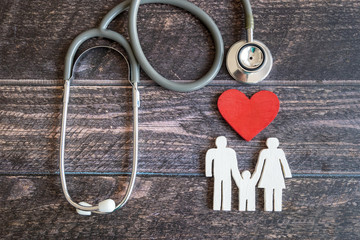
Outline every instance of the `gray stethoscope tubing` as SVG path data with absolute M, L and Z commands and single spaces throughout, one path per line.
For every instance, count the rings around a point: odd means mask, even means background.
M 63 99 L 64 103 L 63 110 L 60 143 L 60 173 L 62 188 L 67 201 L 76 208 L 80 214 L 89 215 L 93 212 L 102 214 L 111 212 L 122 207 L 129 198 L 135 181 L 137 168 L 138 154 L 138 118 L 139 96 L 137 85 L 139 78 L 140 69 L 138 60 L 145 72 L 155 81 L 160 85 L 171 90 L 185 92 L 196 90 L 208 84 L 216 75 L 221 68 L 224 52 L 223 42 L 221 34 L 213 20 L 204 12 L 193 4 L 180 0 L 143 0 L 140 4 L 157 3 L 161 3 L 173 5 L 188 11 L 200 19 L 203 24 L 208 28 L 214 40 L 216 52 L 214 62 L 207 74 L 197 81 L 190 83 L 177 83 L 166 79 L 156 72 L 151 66 L 147 60 L 141 48 L 137 34 L 136 17 L 140 1 L 134 1 L 128 0 L 114 7 L 104 18 L 98 28 L 88 30 L 76 37 L 69 47 L 65 60 L 64 73 L 64 95 Z M 133 87 L 133 126 L 134 130 L 133 151 L 133 168 L 129 186 L 123 199 L 118 206 L 112 206 L 115 204 L 113 200 L 109 199 L 105 200 L 105 208 L 100 208 L 101 202 L 96 206 L 92 206 L 88 204 L 84 205 L 77 204 L 71 198 L 67 190 L 64 166 L 65 140 L 67 112 L 70 92 L 70 88 L 73 72 L 73 67 L 77 63 L 73 64 L 75 55 L 82 43 L 91 38 L 97 37 L 107 38 L 120 44 L 125 50 L 129 58 L 130 80 Z M 125 38 L 116 32 L 106 29 L 111 21 L 118 15 L 129 7 L 131 3 L 129 25 L 131 46 Z
M 211 18 L 202 10 L 193 4 L 186 1 L 172 0 L 132 0 L 129 11 L 129 25 L 130 41 L 135 55 L 141 67 L 149 77 L 165 88 L 175 91 L 185 92 L 197 90 L 205 86 L 215 78 L 221 67 L 224 53 L 224 46 L 221 34 L 217 26 Z M 140 43 L 137 30 L 137 16 L 140 3 L 163 3 L 173 5 L 188 11 L 199 19 L 209 30 L 213 38 L 216 51 L 213 64 L 209 71 L 201 78 L 195 82 L 187 83 L 178 83 L 170 81 L 162 76 L 151 66 L 143 52 Z
M 112 40 L 116 42 L 125 49 L 129 58 L 130 72 L 130 78 L 132 83 L 137 83 L 139 80 L 140 72 L 140 68 L 134 55 L 131 47 L 127 40 L 123 36 L 116 32 L 106 29 L 101 29 L 95 28 L 86 31 L 82 33 L 75 38 L 71 44 L 69 48 L 65 59 L 64 74 L 64 80 L 66 81 L 71 79 L 72 73 L 73 63 L 75 55 L 79 48 L 85 41 L 95 37 L 106 38 Z
M 200 79 L 190 83 L 179 83 L 168 80 L 161 75 L 151 66 L 142 50 L 138 36 L 136 22 L 138 9 L 140 1 L 135 1 L 128 0 L 121 3 L 111 10 L 103 19 L 99 27 L 98 31 L 105 31 L 112 20 L 121 13 L 130 7 L 129 12 L 129 32 L 132 51 L 136 57 L 136 59 L 140 64 L 141 67 L 149 77 L 162 86 L 173 91 L 186 92 L 197 90 L 203 87 L 213 80 L 219 71 L 221 67 L 224 55 L 224 46 L 221 34 L 214 21 L 202 10 L 195 5 L 186 1 L 178 0 L 142 0 L 140 4 L 161 3 L 171 5 L 181 8 L 189 12 L 198 18 L 209 30 L 214 41 L 216 51 L 213 64 L 209 71 Z M 74 43 L 70 46 L 69 50 L 74 49 L 73 51 L 68 51 L 68 55 L 66 56 L 65 67 L 65 72 L 64 76 L 65 80 L 70 78 L 71 74 L 71 66 L 73 57 L 75 54 L 78 47 Z
M 102 47 L 111 49 L 119 53 L 125 60 L 128 66 L 130 82 L 132 86 L 133 118 L 133 158 L 132 171 L 129 184 L 126 191 L 125 195 L 118 205 L 108 212 L 99 211 L 99 206 L 87 206 L 81 205 L 73 201 L 68 193 L 65 174 L 64 165 L 66 126 L 67 115 L 70 92 L 70 87 L 73 76 L 73 74 L 69 80 L 65 80 L 63 102 L 64 103 L 62 117 L 62 121 L 60 141 L 60 175 L 63 192 L 68 202 L 77 209 L 77 211 L 83 215 L 90 215 L 91 212 L 102 214 L 108 213 L 118 209 L 125 205 L 129 198 L 133 189 L 137 173 L 138 153 L 138 108 L 140 104 L 139 93 L 137 87 L 139 68 L 135 60 L 131 63 L 129 63 L 124 55 L 119 51 L 111 47 L 105 46 L 99 46 L 97 47 L 89 48 L 78 57 L 74 64 L 74 68 L 82 56 L 92 49 Z M 117 33 L 108 32 L 110 35 L 90 30 L 83 35 L 79 35 L 78 40 L 73 42 L 80 43 L 75 46 L 79 47 L 82 42 L 89 38 L 96 36 L 100 37 L 100 36 L 109 38 L 117 42 L 126 49 L 126 43 L 122 41 L 118 41 L 122 38 L 118 38 Z M 107 198 L 107 203 L 114 201 Z M 128 51 L 129 59 L 132 53 Z M 138 74 L 131 75 L 131 72 Z

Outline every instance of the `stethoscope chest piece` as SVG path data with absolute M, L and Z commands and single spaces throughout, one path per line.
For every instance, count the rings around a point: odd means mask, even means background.
M 226 64 L 228 70 L 231 76 L 236 80 L 246 83 L 257 83 L 261 81 L 266 78 L 271 70 L 273 62 L 271 53 L 270 52 L 266 45 L 259 41 L 255 40 L 250 42 L 243 40 L 234 44 L 229 50 L 227 55 Z

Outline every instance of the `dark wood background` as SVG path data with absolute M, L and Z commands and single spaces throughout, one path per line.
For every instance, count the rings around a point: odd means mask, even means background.
M 266 43 L 272 52 L 274 60 L 273 70 L 264 82 L 250 86 L 239 83 L 231 79 L 224 64 L 216 79 L 209 85 L 197 92 L 181 93 L 164 90 L 142 73 L 141 78 L 140 141 L 139 175 L 132 198 L 122 210 L 106 216 L 94 215 L 90 217 L 79 216 L 63 197 L 58 172 L 59 129 L 61 119 L 63 62 L 67 49 L 74 37 L 83 31 L 98 25 L 105 14 L 120 1 L 66 1 L 24 1 L 0 0 L 0 238 L 44 239 L 76 238 L 161 239 L 271 239 L 276 238 L 305 239 L 360 239 L 360 233 L 360 12 L 360 2 L 356 0 L 294 0 L 290 1 L 252 0 L 256 27 L 255 38 Z M 112 51 L 97 49 L 85 55 L 76 68 L 76 79 L 72 88 L 67 131 L 66 166 L 69 190 L 75 200 L 94 203 L 106 198 L 121 199 L 131 171 L 132 132 L 131 93 L 125 61 Z M 213 180 L 204 176 L 204 159 L 207 149 L 214 147 L 214 139 L 220 135 L 226 136 L 229 144 L 237 153 L 240 170 L 253 170 L 260 150 L 265 147 L 266 137 L 279 137 L 293 173 L 293 178 L 286 181 L 287 186 L 283 199 L 283 213 L 263 212 L 263 192 L 257 191 L 257 212 L 238 212 L 237 191 L 234 186 L 232 212 L 212 211 Z M 197 79 L 207 71 L 214 55 L 211 37 L 199 21 L 185 12 L 170 6 L 156 5 L 141 6 L 138 24 L 140 39 L 145 53 L 155 68 L 165 76 L 176 81 Z M 280 111 L 274 122 L 250 142 L 245 142 L 222 119 L 216 107 L 217 99 L 222 92 L 232 88 L 242 91 L 249 97 L 260 90 L 269 90 L 277 94 L 281 103 Z M 223 35 L 226 52 L 232 44 L 245 37 L 243 10 L 239 0 L 191 0 L 214 19 Z M 109 28 L 127 35 L 127 12 L 113 22 Z M 100 44 L 117 45 L 101 40 L 86 42 L 83 48 Z

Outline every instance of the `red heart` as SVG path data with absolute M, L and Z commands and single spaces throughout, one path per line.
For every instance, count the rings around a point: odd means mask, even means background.
M 269 125 L 275 118 L 279 110 L 280 103 L 276 95 L 269 91 L 260 91 L 253 95 L 250 99 L 243 93 L 235 89 L 230 89 L 221 94 L 218 100 L 218 109 L 223 117 L 237 133 L 247 141 L 249 141 Z

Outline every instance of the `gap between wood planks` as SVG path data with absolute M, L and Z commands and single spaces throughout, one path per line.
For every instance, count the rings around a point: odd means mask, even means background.
M 293 80 L 271 80 L 269 79 L 258 85 L 262 87 L 273 86 L 310 86 L 314 87 L 335 86 L 360 86 L 359 80 Z M 63 86 L 65 80 L 59 79 L 52 80 L 40 79 L 0 79 L 0 86 L 25 86 L 38 87 L 45 86 Z M 130 82 L 126 79 L 113 80 L 97 79 L 76 79 L 72 86 L 105 86 L 130 86 Z M 234 80 L 215 80 L 210 83 L 206 86 L 223 86 L 236 87 L 253 86 L 241 83 Z M 158 84 L 152 80 L 140 78 L 139 87 L 148 86 L 158 86 Z M 180 80 L 172 80 L 170 81 L 183 82 L 192 82 L 197 80 Z
M 327 173 L 329 174 L 323 173 L 294 173 L 291 178 L 360 178 L 360 173 Z M 171 176 L 176 177 L 205 177 L 205 174 L 201 173 L 162 173 L 142 172 L 138 172 L 137 175 L 140 176 L 149 176 L 160 177 L 162 176 L 167 177 Z M 77 175 L 92 176 L 116 176 L 131 175 L 131 172 L 66 172 L 67 175 L 71 175 L 75 176 Z M 8 173 L 0 173 L 0 176 L 52 176 L 59 175 L 59 172 L 12 172 Z

